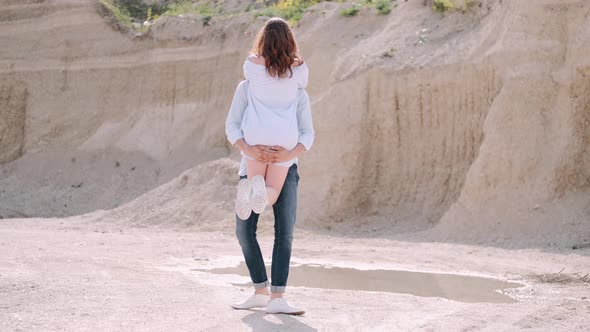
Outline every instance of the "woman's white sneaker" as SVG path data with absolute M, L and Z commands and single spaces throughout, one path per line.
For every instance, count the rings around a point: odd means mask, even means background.
M 284 298 L 277 298 L 270 301 L 266 307 L 266 313 L 276 314 L 283 313 L 281 314 L 301 315 L 305 313 L 305 311 L 301 309 L 290 306 Z
M 256 175 L 251 179 L 252 192 L 251 203 L 252 211 L 258 214 L 262 213 L 265 208 L 267 204 L 267 194 L 264 177 L 260 175 Z
M 251 198 L 252 185 L 250 180 L 246 178 L 239 180 L 237 188 L 237 193 L 235 205 L 235 211 L 238 217 L 242 220 L 246 220 L 250 217 L 252 210 L 250 198 Z
M 231 307 L 235 309 L 248 309 L 260 307 L 264 307 L 268 304 L 270 297 L 269 295 L 257 294 L 253 295 L 247 299 L 239 303 L 232 304 Z

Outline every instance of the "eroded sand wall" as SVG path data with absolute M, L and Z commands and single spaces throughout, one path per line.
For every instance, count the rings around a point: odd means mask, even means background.
M 382 231 L 407 231 L 428 229 L 435 224 L 435 233 L 449 235 L 498 233 L 564 230 L 570 233 L 588 234 L 590 170 L 589 144 L 590 46 L 589 4 L 583 1 L 488 1 L 466 13 L 435 14 L 417 2 L 404 3 L 389 16 L 376 16 L 364 10 L 355 18 L 343 18 L 337 3 L 320 3 L 296 29 L 312 74 L 309 89 L 316 128 L 316 144 L 301 159 L 300 221 L 319 226 L 370 226 Z M 17 106 L 18 92 L 10 93 L 10 124 L 2 124 L 11 139 L 3 142 L 12 152 L 3 155 L 4 161 L 29 153 L 68 150 L 135 152 L 159 163 L 167 175 L 159 183 L 198 163 L 226 156 L 233 151 L 225 139 L 223 124 L 236 85 L 240 78 L 243 58 L 263 18 L 234 17 L 205 26 L 197 19 L 167 18 L 156 23 L 148 35 L 139 39 L 115 30 L 94 2 L 42 1 L 23 5 L 12 3 L 2 9 L 0 41 L 13 47 L 3 48 L 0 69 L 4 91 L 26 91 L 25 131 L 15 130 L 24 116 Z M 212 200 L 231 201 L 230 181 L 221 189 L 210 186 Z M 146 201 L 157 204 L 147 192 Z M 209 197 L 200 192 L 199 200 Z
M 501 85 L 493 67 L 485 63 L 478 65 L 454 65 L 416 70 L 372 70 L 352 80 L 339 83 L 315 106 L 318 140 L 313 152 L 305 158 L 303 166 L 311 184 L 321 184 L 302 196 L 311 211 L 328 211 L 327 216 L 338 221 L 347 221 L 351 216 L 360 215 L 399 221 L 420 220 L 422 224 L 436 221 L 457 197 L 463 185 L 465 175 L 476 156 L 482 140 L 483 124 L 490 106 Z M 313 168 L 309 165 L 319 164 L 323 167 Z
M 229 150 L 224 134 L 223 123 L 237 82 L 241 76 L 239 60 L 242 56 L 238 50 L 247 50 L 242 33 L 224 34 L 222 27 L 204 28 L 201 21 L 188 22 L 196 28 L 179 39 L 165 34 L 176 26 L 186 27 L 185 21 L 171 19 L 160 27 L 153 27 L 159 38 L 137 38 L 114 29 L 109 17 L 105 17 L 97 1 L 52 1 L 2 2 L 0 6 L 0 133 L 0 161 L 4 163 L 0 175 L 0 217 L 44 216 L 64 216 L 117 206 L 175 177 L 181 172 L 202 162 L 226 156 Z M 25 153 L 26 159 L 16 160 Z
M 25 127 L 27 112 L 28 91 L 25 85 L 21 83 L 16 83 L 11 80 L 10 83 L 0 84 L 0 107 L 1 111 L 0 122 L 0 164 L 6 162 L 14 160 L 22 156 L 25 136 Z
M 573 231 L 580 232 L 580 236 L 587 236 L 590 222 L 589 191 L 588 137 L 590 130 L 588 98 L 588 57 L 581 55 L 589 52 L 589 20 L 590 6 L 583 2 L 567 2 L 545 1 L 534 5 L 522 2 L 513 2 L 510 29 L 499 35 L 494 53 L 489 56 L 497 67 L 502 68 L 503 85 L 489 111 L 484 127 L 485 139 L 481 146 L 479 155 L 470 169 L 458 200 L 444 216 L 439 226 L 444 231 L 450 234 L 461 228 L 465 233 L 492 232 L 506 234 L 523 234 L 535 236 L 545 233 L 561 234 Z M 469 227 L 472 220 L 478 220 L 478 228 Z M 500 42 L 503 48 L 496 47 Z

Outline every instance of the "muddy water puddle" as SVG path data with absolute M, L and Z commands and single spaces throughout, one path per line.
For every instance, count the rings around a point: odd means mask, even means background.
M 464 302 L 513 303 L 517 301 L 512 298 L 500 292 L 505 289 L 524 286 L 522 284 L 490 278 L 453 274 L 446 274 L 393 270 L 360 270 L 352 268 L 333 267 L 311 264 L 290 266 L 288 286 L 299 286 L 315 288 L 388 292 L 407 294 L 424 297 L 439 297 Z M 194 269 L 192 270 L 215 274 L 249 276 L 246 265 L 242 262 L 239 266 L 235 267 L 208 269 Z M 270 276 L 269 266 L 267 266 L 267 275 Z M 234 285 L 248 285 L 235 283 Z

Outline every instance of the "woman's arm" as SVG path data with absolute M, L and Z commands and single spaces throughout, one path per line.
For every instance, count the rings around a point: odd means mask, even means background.
M 301 59 L 301 63 L 297 66 L 300 71 L 298 86 L 300 89 L 304 89 L 307 87 L 309 78 L 309 70 L 306 63 Z
M 226 121 L 226 135 L 229 142 L 243 152 L 261 162 L 270 162 L 270 152 L 268 147 L 260 146 L 259 145 L 253 146 L 248 145 L 244 139 L 241 127 L 244 113 L 248 103 L 247 100 L 247 81 L 241 81 L 238 85 L 235 92 Z
M 243 138 L 243 133 L 241 129 L 241 126 L 245 110 L 247 106 L 247 97 L 246 95 L 247 81 L 241 81 L 238 85 L 235 92 L 226 121 L 225 128 L 227 138 L 232 145 L 235 145 L 238 140 Z
M 305 89 L 298 89 L 298 98 L 297 117 L 299 133 L 299 143 L 303 145 L 306 151 L 310 149 L 313 144 L 315 136 L 309 96 Z

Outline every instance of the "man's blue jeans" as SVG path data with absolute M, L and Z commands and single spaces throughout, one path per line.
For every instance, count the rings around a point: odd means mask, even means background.
M 273 206 L 274 215 L 275 221 L 274 225 L 275 235 L 273 250 L 271 272 L 271 287 L 270 291 L 274 293 L 281 293 L 285 292 L 289 271 L 294 227 L 296 219 L 297 197 L 297 192 L 299 177 L 297 170 L 297 164 L 293 164 L 289 169 L 285 182 L 276 203 Z M 239 241 L 255 289 L 267 287 L 269 283 L 263 258 L 256 236 L 257 223 L 260 215 L 253 212 L 247 220 L 241 220 L 236 214 L 236 235 Z M 247 176 L 242 176 L 239 178 L 244 178 Z

